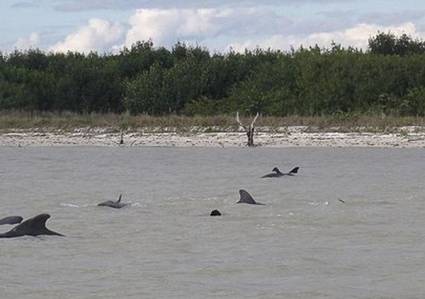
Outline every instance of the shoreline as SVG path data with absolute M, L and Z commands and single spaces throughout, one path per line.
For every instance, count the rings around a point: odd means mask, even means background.
M 190 131 L 180 132 L 176 129 L 170 128 L 127 131 L 123 132 L 124 144 L 120 145 L 121 132 L 108 128 L 81 128 L 70 131 L 39 129 L 17 129 L 0 132 L 0 147 L 29 146 L 141 146 L 156 147 L 154 146 L 176 147 L 246 147 L 247 138 L 244 131 L 223 131 L 211 132 L 196 128 Z M 278 148 L 293 147 L 368 147 L 409 148 L 425 148 L 425 128 L 414 126 L 394 128 L 386 132 L 379 132 L 355 131 L 341 132 L 336 128 L 332 128 L 316 130 L 306 126 L 290 126 L 273 129 L 266 127 L 256 128 L 254 142 L 257 146 Z

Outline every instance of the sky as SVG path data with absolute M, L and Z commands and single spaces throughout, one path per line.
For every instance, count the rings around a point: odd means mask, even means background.
M 397 35 L 405 33 L 415 38 L 425 39 L 425 1 L 409 0 L 278 0 L 255 1 L 251 0 L 157 0 L 153 1 L 143 0 L 0 0 L 0 51 L 6 53 L 16 49 L 23 50 L 34 48 L 55 52 L 77 51 L 87 53 L 91 51 L 102 53 L 113 53 L 138 41 L 152 40 L 156 47 L 162 46 L 170 48 L 178 41 L 205 47 L 214 52 L 241 51 L 258 47 L 284 50 L 317 44 L 322 47 L 326 47 L 333 43 L 365 49 L 369 38 L 374 36 L 379 32 L 391 32 Z

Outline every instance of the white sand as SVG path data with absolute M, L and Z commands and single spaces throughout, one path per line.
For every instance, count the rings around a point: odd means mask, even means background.
M 311 132 L 311 128 L 303 127 L 287 127 L 280 130 L 271 131 L 266 128 L 258 128 L 254 138 L 255 145 L 266 147 L 294 147 L 301 146 L 306 147 L 310 146 L 321 147 L 425 147 L 425 128 L 407 127 L 390 130 L 397 133 L 376 133 L 354 132 L 345 133 L 337 132 Z M 112 146 L 118 146 L 121 134 L 106 128 L 97 129 L 81 128 L 68 133 L 59 130 L 44 132 L 46 130 L 13 130 L 6 133 L 0 133 L 0 146 L 66 146 L 71 145 Z M 124 146 L 149 146 L 206 147 L 245 147 L 247 139 L 245 132 L 221 132 L 213 133 L 199 132 L 191 133 L 165 132 L 157 133 L 150 130 L 149 134 L 141 130 L 124 133 Z

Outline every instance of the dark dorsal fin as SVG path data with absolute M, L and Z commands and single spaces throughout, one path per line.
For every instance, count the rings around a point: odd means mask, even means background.
M 46 229 L 46 222 L 50 217 L 50 215 L 48 214 L 41 214 L 39 215 L 38 215 L 26 220 L 16 227 L 17 228 L 29 228 L 32 230 L 42 230 Z
M 118 199 L 117 202 L 118 203 L 120 203 L 122 198 L 122 194 L 120 194 Z
M 256 204 L 258 203 L 252 198 L 252 196 L 245 190 L 241 189 L 240 191 L 239 189 L 240 199 L 238 202 L 239 203 Z
M 288 174 L 294 174 L 298 172 L 299 168 L 300 167 L 296 167 L 292 169 Z
M 22 222 L 23 218 L 20 216 L 10 216 L 0 219 L 0 225 L 7 224 L 17 224 Z
M 276 173 L 277 174 L 282 174 L 281 171 L 277 168 L 279 167 L 274 167 L 272 171 Z

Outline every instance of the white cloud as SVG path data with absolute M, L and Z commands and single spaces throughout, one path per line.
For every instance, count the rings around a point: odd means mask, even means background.
M 296 23 L 268 8 L 264 7 L 256 9 L 246 8 L 237 9 L 231 8 L 197 9 L 139 9 L 129 20 L 130 28 L 126 35 L 125 45 L 129 46 L 137 41 L 152 39 L 155 46 L 171 46 L 178 41 L 183 41 L 208 47 L 213 50 L 222 51 L 232 49 L 238 51 L 243 51 L 247 48 L 252 49 L 256 47 L 288 50 L 292 47 L 320 45 L 318 46 L 327 47 L 333 42 L 346 46 L 352 46 L 357 48 L 366 49 L 368 44 L 368 39 L 380 32 L 391 32 L 397 35 L 404 33 L 416 37 L 423 35 L 418 31 L 413 23 L 409 22 L 394 26 L 386 26 L 363 23 L 339 30 L 322 30 L 320 25 L 316 25 L 317 32 L 304 33 L 299 30 L 300 22 Z
M 179 40 L 184 40 L 203 39 L 209 36 L 217 34 L 220 28 L 219 20 L 224 19 L 229 15 L 230 11 L 226 10 L 208 9 L 140 9 L 130 18 L 129 22 L 131 27 L 127 34 L 125 43 L 127 47 L 135 42 L 141 40 L 145 40 L 152 39 L 157 44 L 172 44 Z
M 86 53 L 92 51 L 107 51 L 123 37 L 124 29 L 119 23 L 113 23 L 106 20 L 98 19 L 90 19 L 87 26 L 81 28 L 75 32 L 68 35 L 65 40 L 57 43 L 49 49 L 55 52 L 62 52 L 73 51 L 84 52 Z
M 231 48 L 236 51 L 243 51 L 247 48 L 252 49 L 257 47 L 287 50 L 293 48 L 313 46 L 317 44 L 322 47 L 328 47 L 333 42 L 346 46 L 352 46 L 357 48 L 366 49 L 368 44 L 368 39 L 380 32 L 391 32 L 397 35 L 405 33 L 413 37 L 423 38 L 424 34 L 417 29 L 414 23 L 408 22 L 394 26 L 385 26 L 373 24 L 362 23 L 346 28 L 335 30 L 336 26 L 330 26 L 320 22 L 315 25 L 316 32 L 310 28 L 308 32 L 299 29 L 304 23 L 298 20 L 294 21 L 285 16 L 282 11 L 278 12 L 269 7 L 244 8 L 222 7 L 223 8 L 158 9 L 139 9 L 129 18 L 127 26 L 99 19 L 90 19 L 87 25 L 68 35 L 64 40 L 53 45 L 49 50 L 65 52 L 69 50 L 73 51 L 88 52 L 93 50 L 102 51 L 117 51 L 123 46 L 129 46 L 138 41 L 151 39 L 155 46 L 161 46 L 170 47 L 178 41 L 205 46 L 214 51 L 226 51 Z M 310 26 L 314 24 L 309 21 Z
M 214 40 L 221 40 L 255 35 L 263 33 L 268 34 L 272 34 L 277 32 L 288 26 L 291 22 L 288 18 L 277 14 L 269 8 L 263 7 L 254 8 L 241 8 L 237 9 L 233 8 L 189 9 L 139 9 L 129 20 L 130 28 L 126 36 L 125 45 L 129 46 L 137 41 L 151 39 L 155 45 L 170 46 L 174 44 L 178 41 L 186 41 L 192 43 L 204 44 L 206 42 L 210 43 Z
M 14 46 L 17 49 L 23 50 L 32 48 L 36 48 L 39 44 L 40 42 L 40 38 L 39 34 L 34 32 L 35 33 L 31 33 L 28 37 L 19 38 L 16 42 Z
M 361 49 L 366 49 L 368 45 L 368 39 L 374 36 L 379 32 L 391 32 L 397 36 L 404 33 L 413 37 L 424 38 L 425 34 L 418 31 L 413 23 L 408 22 L 397 26 L 380 26 L 372 24 L 359 24 L 353 27 L 339 31 L 313 33 L 305 36 L 297 35 L 273 35 L 268 37 L 266 36 L 255 39 L 251 39 L 239 42 L 230 43 L 227 49 L 231 48 L 236 51 L 243 51 L 246 49 L 252 49 L 257 47 L 288 50 L 292 47 L 296 49 L 302 45 L 305 47 L 318 45 L 322 47 L 329 47 L 333 41 L 346 47 L 350 46 Z

